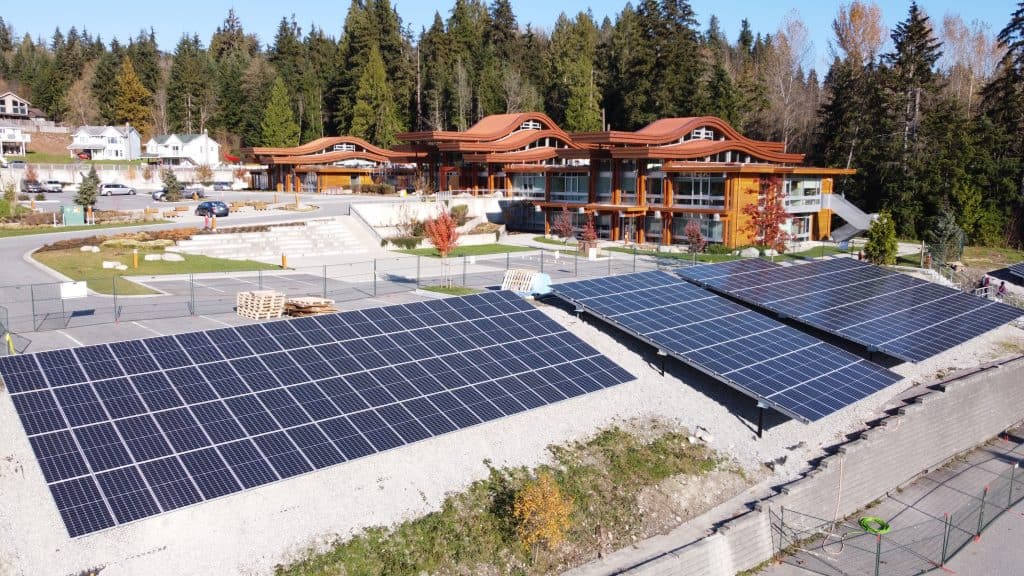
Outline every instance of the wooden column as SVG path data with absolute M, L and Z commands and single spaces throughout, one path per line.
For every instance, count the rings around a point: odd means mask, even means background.
M 545 237 L 549 237 L 551 233 L 550 227 L 550 223 L 548 219 L 548 213 L 546 209 L 542 207 L 542 212 L 544 224 L 544 231 Z
M 487 164 L 487 190 L 489 194 L 493 194 L 495 190 L 494 183 L 494 175 L 491 169 L 491 165 Z
M 633 218 L 634 223 L 634 227 L 636 231 L 636 243 L 641 244 L 645 243 L 645 232 L 646 216 L 642 217 L 637 216 Z
M 662 216 L 662 244 L 666 246 L 671 245 L 672 239 L 672 233 L 671 231 L 673 212 L 664 212 Z
M 670 177 L 667 173 L 663 179 L 663 205 L 667 208 L 671 207 L 674 202 L 674 185 Z
M 611 241 L 618 241 L 620 238 L 620 219 L 617 211 L 613 211 L 611 215 Z
M 512 178 L 506 167 L 504 178 L 504 197 L 512 197 Z
M 545 184 L 544 199 L 549 202 L 551 201 L 551 173 L 545 169 L 544 176 L 544 180 Z
M 615 206 L 619 206 L 621 201 L 620 162 L 618 159 L 613 159 L 611 163 L 612 175 L 612 196 L 611 203 Z
M 598 160 L 591 155 L 589 170 L 588 187 L 588 203 L 593 204 L 597 202 L 597 184 L 600 168 L 600 164 Z
M 638 160 L 636 164 L 636 201 L 638 206 L 646 206 L 646 201 L 647 175 L 646 161 Z

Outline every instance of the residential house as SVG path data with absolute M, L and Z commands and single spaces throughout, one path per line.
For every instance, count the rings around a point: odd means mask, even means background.
M 26 120 L 30 118 L 31 103 L 10 91 L 0 94 L 0 118 L 15 119 L 22 119 Z
M 189 164 L 197 166 L 204 165 L 212 167 L 220 164 L 220 145 L 206 134 L 169 134 L 153 136 L 146 144 L 144 159 L 148 162 L 167 165 L 176 165 Z
M 133 127 L 127 124 L 123 126 L 83 126 L 78 128 L 73 135 L 72 142 L 67 148 L 73 156 L 89 160 L 109 160 L 130 161 L 139 159 L 141 155 L 141 139 L 138 131 Z
M 0 126 L 0 157 L 7 155 L 18 156 L 24 156 L 27 151 L 27 145 L 31 140 L 31 136 L 23 132 L 22 128 L 13 126 Z

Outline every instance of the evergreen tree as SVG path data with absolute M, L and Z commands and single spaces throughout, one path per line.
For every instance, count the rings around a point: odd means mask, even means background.
M 136 128 L 144 141 L 151 135 L 152 101 L 152 95 L 145 87 L 135 72 L 132 62 L 130 58 L 124 58 L 122 66 L 116 78 L 116 95 L 113 112 L 115 122 L 119 124 L 126 123 Z
M 890 265 L 895 264 L 898 248 L 895 225 L 888 211 L 882 211 L 872 224 L 866 235 L 867 241 L 864 251 L 867 260 L 876 264 Z
M 85 207 L 95 205 L 98 192 L 100 181 L 94 165 L 90 165 L 90 169 L 87 175 L 83 180 L 73 201 L 80 206 Z
M 360 80 L 354 108 L 350 133 L 354 136 L 361 137 L 378 146 L 385 147 L 392 146 L 397 142 L 395 135 L 400 128 L 395 112 L 395 104 L 387 80 L 381 53 L 375 47 L 371 50 L 368 63 Z
M 281 78 L 277 77 L 274 81 L 269 101 L 266 107 L 261 125 L 261 145 L 268 147 L 292 147 L 298 145 L 300 133 L 299 127 L 294 118 L 287 90 Z
M 155 31 L 151 28 L 149 32 L 141 31 L 136 38 L 129 43 L 126 53 L 132 60 L 136 72 L 143 84 L 151 93 L 156 94 L 161 87 L 163 77 L 160 65 L 160 56 L 155 37 Z
M 276 76 L 274 70 L 262 56 L 258 56 L 252 59 L 243 75 L 241 86 L 243 95 L 246 105 L 240 109 L 241 134 L 243 146 L 259 146 L 263 143 L 262 124 L 269 102 Z
M 552 34 L 550 47 L 551 83 L 548 87 L 546 109 L 556 122 L 568 131 L 593 131 L 601 129 L 600 103 L 600 90 L 595 81 L 596 74 L 593 63 L 596 57 L 598 31 L 588 13 L 580 12 L 574 20 L 569 20 L 564 13 L 559 16 Z
M 199 133 L 207 129 L 215 111 L 214 73 L 212 63 L 198 36 L 182 36 L 176 48 L 167 87 L 167 106 L 169 127 L 172 132 Z
M 706 109 L 709 114 L 720 118 L 735 126 L 739 124 L 738 98 L 730 76 L 722 64 L 716 63 L 712 69 L 712 73 L 707 85 L 708 104 Z
M 165 191 L 164 200 L 171 202 L 176 202 L 180 200 L 182 196 L 183 186 L 176 177 L 173 171 L 169 169 L 166 169 L 162 171 L 161 177 Z
M 118 74 L 122 67 L 122 62 L 126 51 L 115 38 L 111 41 L 110 49 L 101 56 L 98 61 L 91 86 L 92 95 L 97 103 L 100 120 L 103 124 L 111 124 L 116 122 L 114 111 L 114 102 L 117 92 L 112 89 L 116 84 Z

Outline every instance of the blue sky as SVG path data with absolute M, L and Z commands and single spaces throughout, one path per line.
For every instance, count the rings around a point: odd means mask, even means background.
M 270 2 L 263 0 L 235 3 L 216 0 L 180 0 L 162 4 L 120 0 L 107 0 L 97 3 L 84 3 L 79 0 L 42 0 L 22 5 L 28 9 L 17 11 L 5 10 L 3 15 L 14 27 L 19 36 L 27 32 L 48 39 L 58 25 L 64 31 L 73 26 L 84 27 L 108 41 L 115 36 L 122 40 L 135 35 L 140 28 L 155 28 L 161 49 L 171 50 L 183 33 L 198 33 L 205 44 L 233 5 L 247 31 L 256 33 L 264 44 L 271 42 L 280 17 L 293 13 L 304 30 L 314 23 L 336 37 L 340 34 L 349 0 L 292 0 L 288 2 Z M 814 62 L 819 69 L 827 65 L 831 23 L 840 2 L 821 0 L 731 0 L 690 0 L 704 28 L 711 14 L 717 15 L 730 39 L 735 39 L 742 19 L 748 18 L 755 32 L 773 32 L 790 10 L 797 10 L 810 31 L 815 53 Z M 549 30 L 560 12 L 571 14 L 590 9 L 598 21 L 621 10 L 625 0 L 511 0 L 520 25 L 530 24 Z M 1011 0 L 922 0 L 918 3 L 939 23 L 946 12 L 959 13 L 966 23 L 976 19 L 990 24 L 994 34 L 1004 27 L 1018 2 Z M 407 24 L 418 34 L 421 27 L 429 26 L 438 7 L 442 7 L 442 16 L 446 18 L 454 0 L 391 0 Z M 876 0 L 889 27 L 906 17 L 910 0 Z

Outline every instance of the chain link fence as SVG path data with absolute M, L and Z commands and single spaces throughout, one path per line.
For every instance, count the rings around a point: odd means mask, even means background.
M 344 302 L 410 292 L 422 287 L 442 285 L 447 277 L 453 285 L 484 289 L 500 286 L 508 269 L 529 269 L 548 274 L 553 282 L 670 268 L 690 264 L 687 259 L 608 251 L 602 251 L 600 257 L 591 260 L 575 251 L 551 249 L 536 249 L 490 255 L 451 257 L 446 262 L 434 257 L 401 255 L 351 263 L 248 272 L 190 273 L 157 276 L 119 275 L 84 279 L 89 289 L 88 296 L 69 299 L 62 290 L 63 282 L 0 286 L 0 319 L 4 331 L 13 334 L 53 330 L 108 323 L 227 313 L 234 312 L 237 292 L 253 290 L 276 290 L 290 297 L 313 296 Z M 9 353 L 8 346 L 0 354 Z
M 1024 498 L 1024 475 L 1014 461 L 984 485 L 971 489 L 956 488 L 956 499 L 960 504 L 951 512 L 938 513 L 916 501 L 900 512 L 897 519 L 892 519 L 893 529 L 874 534 L 861 526 L 857 518 L 834 521 L 784 508 L 772 515 L 773 538 L 778 551 L 785 556 L 783 561 L 814 573 L 830 576 L 911 576 L 926 573 L 941 567 L 972 540 L 977 539 L 992 522 Z

